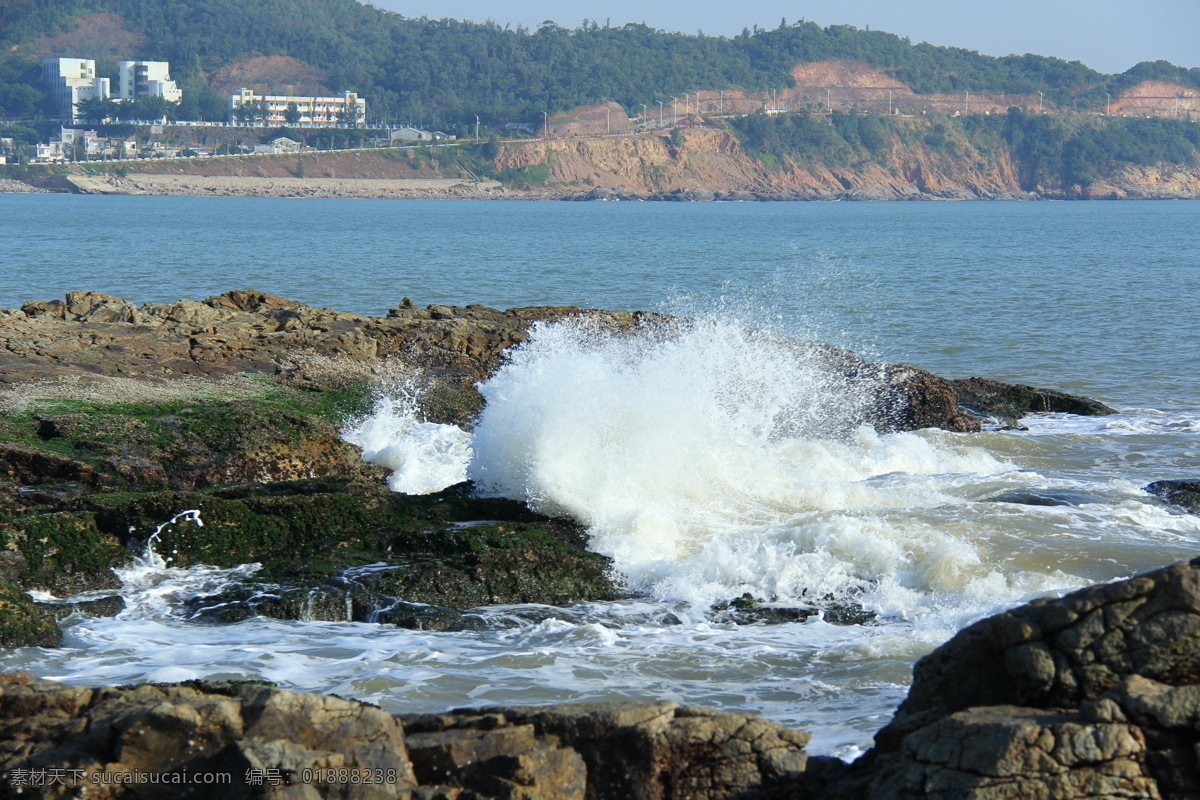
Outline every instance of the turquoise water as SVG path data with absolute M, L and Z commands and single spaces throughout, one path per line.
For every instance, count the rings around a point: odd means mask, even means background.
M 63 649 L 0 652 L 0 665 L 82 684 L 245 677 L 368 699 L 392 710 L 430 711 L 465 705 L 635 697 L 669 698 L 718 708 L 751 709 L 816 734 L 811 750 L 851 757 L 862 751 L 904 696 L 912 663 L 970 621 L 1023 601 L 1194 556 L 1200 548 L 1200 517 L 1171 508 L 1141 490 L 1151 479 L 1200 477 L 1200 203 L 565 203 L 48 196 L 0 194 L 0 308 L 90 288 L 139 302 L 199 299 L 235 288 L 255 288 L 316 305 L 380 315 L 407 295 L 419 304 L 571 305 L 693 313 L 707 321 L 694 332 L 655 344 L 600 339 L 565 326 L 543 329 L 483 390 L 489 405 L 472 432 L 432 431 L 387 405 L 349 437 L 423 480 L 446 471 L 585 523 L 594 548 L 614 558 L 640 599 L 555 610 L 495 609 L 482 612 L 480 630 L 432 634 L 372 625 L 259 620 L 202 628 L 179 617 L 177 601 L 225 577 L 170 568 L 151 559 L 122 575 L 130 608 L 115 620 L 73 619 Z M 817 368 L 746 327 L 810 336 L 952 376 L 980 375 L 1085 393 L 1121 409 L 1113 418 L 1030 417 L 1027 430 L 963 435 L 932 431 L 881 436 L 863 428 L 837 440 L 801 433 L 854 400 L 832 392 Z M 711 602 L 748 592 L 785 601 L 810 593 L 859 603 L 879 616 L 869 625 L 732 625 L 705 612 Z M 469 442 L 438 465 L 403 460 L 435 440 Z M 1056 507 L 997 501 L 1032 491 L 1085 499 Z

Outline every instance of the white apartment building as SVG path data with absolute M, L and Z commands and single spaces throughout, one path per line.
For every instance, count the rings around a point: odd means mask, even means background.
M 111 86 L 109 78 L 97 77 L 95 60 L 74 58 L 47 58 L 42 61 L 44 84 L 48 90 L 57 116 L 70 124 L 77 120 L 77 102 L 88 99 L 108 99 L 111 95 Z
M 41 162 L 57 162 L 75 160 L 77 143 L 82 143 L 84 153 L 89 158 L 103 155 L 104 143 L 97 135 L 95 130 L 81 130 L 62 127 L 58 136 L 51 139 L 49 143 L 36 145 L 37 150 L 34 161 Z
M 118 66 L 117 89 L 116 98 L 123 100 L 129 100 L 142 96 L 155 96 L 162 97 L 169 102 L 179 102 L 183 94 L 169 74 L 169 62 L 145 61 L 119 61 Z
M 366 101 L 354 92 L 347 91 L 337 97 L 291 96 L 260 95 L 249 89 L 243 88 L 237 93 L 230 95 L 228 107 L 228 122 L 237 122 L 236 112 L 243 104 L 264 102 L 268 108 L 266 122 L 273 124 L 286 124 L 286 110 L 294 103 L 299 116 L 298 123 L 336 124 L 342 121 L 342 114 L 347 109 L 356 109 L 355 122 L 366 123 Z

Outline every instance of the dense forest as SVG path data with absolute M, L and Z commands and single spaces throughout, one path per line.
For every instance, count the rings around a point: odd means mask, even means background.
M 119 15 L 127 29 L 144 37 L 145 45 L 126 57 L 168 61 L 185 94 L 181 118 L 224 118 L 224 102 L 207 84 L 206 75 L 247 55 L 288 55 L 318 67 L 333 90 L 354 90 L 367 97 L 372 118 L 451 125 L 481 116 L 486 123 L 536 119 L 544 109 L 551 112 L 612 99 L 631 109 L 644 102 L 703 89 L 766 89 L 787 86 L 795 63 L 836 58 L 861 60 L 889 71 L 918 92 L 1042 92 L 1060 107 L 1082 107 L 1147 77 L 1200 86 L 1200 69 L 1182 69 L 1164 62 L 1143 63 L 1119 76 L 1103 76 L 1080 63 L 1036 55 L 989 57 L 965 49 L 918 44 L 885 32 L 785 20 L 776 28 L 746 30 L 733 38 L 663 32 L 638 24 L 615 26 L 587 22 L 572 30 L 547 22 L 535 30 L 448 20 L 411 19 L 351 0 L 0 0 L 0 118 L 29 118 L 45 112 L 39 65 L 29 52 L 37 38 L 61 32 L 86 13 L 105 12 Z M 79 52 L 60 54 L 89 58 L 98 54 Z

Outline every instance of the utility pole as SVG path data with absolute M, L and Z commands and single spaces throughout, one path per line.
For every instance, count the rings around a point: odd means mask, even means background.
M 1111 115 L 1111 94 L 1106 92 L 1106 116 Z
M 723 90 L 719 90 L 720 98 L 720 113 L 724 114 L 723 113 L 723 96 L 724 90 L 722 89 Z
M 1039 104 L 1038 108 L 1040 113 L 1043 109 L 1044 92 L 1039 90 Z
M 638 104 L 643 108 L 642 121 L 643 127 L 646 123 L 647 111 L 647 104 L 642 103 Z
M 663 113 L 664 101 L 657 101 L 660 107 L 660 128 L 663 124 Z
M 477 140 L 479 139 L 480 119 L 479 115 L 475 114 L 475 118 L 476 122 L 475 127 L 475 139 Z
M 893 90 L 888 89 L 888 115 L 891 116 L 892 114 L 892 104 Z
M 606 124 L 607 128 L 607 132 L 611 133 L 611 108 L 605 106 L 606 113 L 607 117 Z
M 677 104 L 677 97 L 671 96 L 673 103 L 673 124 L 678 121 Z
M 543 111 L 544 121 L 544 134 L 543 138 L 549 138 L 548 133 L 548 113 L 545 111 Z
M 964 96 L 965 94 L 964 105 L 964 114 L 969 114 L 969 91 L 965 91 Z

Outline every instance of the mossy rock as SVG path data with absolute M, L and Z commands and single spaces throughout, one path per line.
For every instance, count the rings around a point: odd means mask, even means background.
M 377 475 L 379 468 L 363 463 L 357 449 L 340 439 L 340 426 L 346 419 L 369 409 L 370 389 L 364 385 L 346 386 L 326 392 L 302 392 L 271 385 L 257 398 L 176 401 L 151 404 L 98 404 L 66 400 L 44 401 L 27 410 L 0 415 L 0 450 L 12 450 L 7 460 L 0 451 L 0 471 L 20 484 L 46 484 L 66 481 L 78 482 L 85 492 L 117 490 L 149 491 L 211 486 L 250 480 L 276 480 L 322 475 Z M 30 506 L 45 500 L 30 497 Z
M 0 523 L 0 542 L 5 548 L 5 558 L 0 559 L 0 579 L 11 581 L 27 589 L 44 589 L 59 595 L 68 595 L 92 589 L 116 588 L 120 585 L 111 569 L 128 561 L 130 553 L 123 545 L 120 536 L 100 530 L 94 515 L 85 511 L 61 511 L 36 514 Z
M 8 582 L 0 582 L 0 647 L 8 648 L 17 647 L 58 647 L 61 643 L 62 633 L 53 615 L 38 608 L 27 594 L 17 586 Z
M 186 510 L 199 510 L 202 526 L 186 518 L 160 530 L 154 550 L 178 568 L 202 563 L 224 568 L 254 562 L 263 564 L 258 580 L 287 586 L 281 593 L 250 587 L 200 605 L 223 610 L 205 615 L 231 622 L 253 613 L 284 618 L 363 620 L 398 601 L 460 609 L 492 604 L 525 603 L 558 604 L 618 597 L 609 560 L 586 550 L 586 538 L 577 525 L 536 515 L 527 506 L 510 500 L 472 497 L 468 484 L 424 497 L 399 495 L 359 478 L 327 478 L 269 484 L 250 484 L 203 491 L 86 496 L 61 504 L 62 510 L 24 516 L 0 525 L 0 532 L 21 556 L 10 567 L 10 577 L 28 588 L 46 588 L 61 594 L 116 585 L 112 570 L 142 551 L 159 526 Z M 395 569 L 344 576 L 347 569 L 381 562 Z M 325 592 L 329 597 L 310 595 L 311 590 Z
M 386 554 L 371 553 L 360 559 L 371 569 L 347 569 L 320 582 L 320 575 L 331 561 L 292 571 L 281 586 L 250 583 L 207 597 L 192 598 L 185 607 L 189 618 L 217 622 L 237 622 L 254 615 L 285 619 L 379 622 L 430 630 L 442 630 L 462 624 L 462 610 L 486 605 L 528 603 L 551 605 L 616 599 L 623 595 L 613 576 L 610 559 L 587 551 L 576 541 L 576 531 L 553 520 L 495 523 L 462 527 L 422 520 L 420 529 L 391 537 Z
M 585 550 L 576 538 L 577 530 L 554 521 L 493 523 L 462 528 L 445 528 L 418 534 L 403 533 L 393 539 L 394 552 L 407 554 L 410 560 L 403 569 L 374 573 L 358 580 L 376 592 L 410 602 L 463 608 L 493 604 L 536 603 L 555 605 L 580 600 L 612 600 L 620 596 L 613 579 L 610 560 Z

